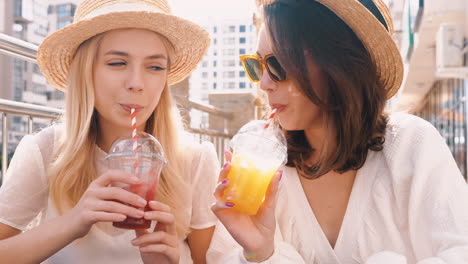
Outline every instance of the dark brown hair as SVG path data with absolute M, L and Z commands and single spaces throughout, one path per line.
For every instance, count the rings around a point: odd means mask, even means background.
M 295 81 L 304 95 L 306 96 L 324 112 L 323 125 L 327 135 L 317 156 L 316 163 L 307 167 L 304 162 L 316 151 L 310 145 L 306 138 L 304 131 L 285 131 L 288 144 L 288 166 L 296 167 L 302 176 L 309 178 L 317 178 L 332 170 L 342 173 L 347 171 L 361 168 L 365 162 L 368 150 L 379 151 L 383 149 L 385 131 L 388 117 L 383 113 L 386 101 L 386 92 L 379 81 L 375 65 L 363 44 L 349 26 L 325 6 L 315 1 L 305 0 L 280 0 L 264 7 L 264 16 L 266 29 L 271 38 L 274 53 L 285 70 L 288 78 Z M 310 58 L 320 69 L 326 82 L 324 91 L 312 86 L 308 68 Z

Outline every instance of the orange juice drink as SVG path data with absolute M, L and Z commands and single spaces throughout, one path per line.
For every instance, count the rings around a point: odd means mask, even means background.
M 234 202 L 236 211 L 249 215 L 255 215 L 263 201 L 268 187 L 277 170 L 279 165 L 270 163 L 263 161 L 249 159 L 248 157 L 235 153 L 232 159 L 231 168 L 227 177 L 232 182 L 226 190 L 223 197 L 224 201 Z
M 231 162 L 231 166 L 227 176 L 229 180 L 229 186 L 224 190 L 222 201 L 234 203 L 233 209 L 241 213 L 249 215 L 255 215 L 260 207 L 265 197 L 266 192 L 272 179 L 279 167 L 285 164 L 287 155 L 286 140 L 281 130 L 277 127 L 271 126 L 266 129 L 265 121 L 255 120 L 244 125 L 233 138 L 230 144 L 233 150 L 233 156 Z

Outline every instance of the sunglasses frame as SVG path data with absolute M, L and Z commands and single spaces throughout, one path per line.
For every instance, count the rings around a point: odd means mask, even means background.
M 261 77 L 259 75 L 260 79 L 258 80 L 253 80 L 248 70 L 247 69 L 245 61 L 248 59 L 256 59 L 261 65 L 262 74 L 265 69 L 266 69 L 271 79 L 276 82 L 281 82 L 287 80 L 286 76 L 284 80 L 276 80 L 274 76 L 271 72 L 269 67 L 266 61 L 271 57 L 275 57 L 276 58 L 274 54 L 268 54 L 263 58 L 258 55 L 254 54 L 255 55 L 243 55 L 239 56 L 241 62 L 245 72 L 251 82 L 256 83 L 260 82 Z M 284 72 L 284 68 L 282 68 L 283 70 Z

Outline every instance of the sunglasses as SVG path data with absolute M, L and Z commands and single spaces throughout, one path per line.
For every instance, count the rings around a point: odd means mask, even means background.
M 243 55 L 239 57 L 246 73 L 250 80 L 255 83 L 259 82 L 262 76 L 265 67 L 267 71 L 272 80 L 279 82 L 286 80 L 286 73 L 276 58 L 273 54 L 269 54 L 262 58 L 257 55 Z

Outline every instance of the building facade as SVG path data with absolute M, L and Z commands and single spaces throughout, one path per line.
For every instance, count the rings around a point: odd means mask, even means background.
M 463 175 L 467 177 L 467 136 L 466 100 L 468 76 L 467 52 L 468 54 L 468 2 L 464 0 L 392 0 L 399 3 L 401 27 L 399 43 L 402 56 L 405 61 L 405 77 L 404 82 L 398 94 L 392 102 L 392 110 L 399 111 L 406 111 L 417 115 L 431 122 L 439 131 L 446 141 Z

